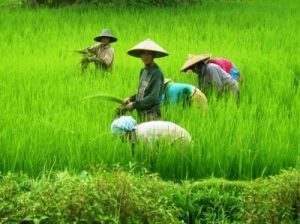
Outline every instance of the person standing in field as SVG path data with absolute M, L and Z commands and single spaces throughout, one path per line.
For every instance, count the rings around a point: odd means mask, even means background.
M 85 70 L 89 64 L 89 63 L 93 62 L 95 64 L 95 68 L 107 71 L 111 71 L 112 69 L 114 58 L 114 50 L 111 46 L 111 43 L 116 42 L 117 38 L 113 36 L 110 30 L 108 29 L 103 29 L 100 35 L 94 38 L 95 42 L 96 41 L 101 43 L 93 46 L 89 47 L 84 50 L 83 51 L 90 54 L 92 56 L 83 58 L 81 62 L 82 70 Z
M 120 136 L 124 142 L 130 140 L 132 144 L 132 154 L 134 154 L 134 148 L 135 144 L 140 143 L 144 143 L 151 148 L 159 145 L 159 143 L 178 144 L 181 146 L 188 146 L 191 142 L 191 137 L 189 133 L 183 128 L 174 123 L 165 121 L 151 121 L 138 124 L 131 116 L 121 116 L 113 121 L 111 125 L 111 133 L 115 136 Z
M 125 109 L 129 111 L 136 109 L 138 113 L 139 119 L 143 121 L 148 120 L 160 120 L 161 116 L 161 104 L 163 92 L 163 87 L 164 79 L 162 71 L 158 65 L 154 63 L 154 58 L 157 58 L 167 56 L 168 54 L 165 50 L 153 41 L 148 39 L 129 49 L 127 53 L 132 56 L 136 57 L 141 58 L 144 65 L 140 72 L 139 79 L 139 83 L 138 90 L 136 94 L 129 97 L 124 100 Z
M 205 95 L 197 88 L 192 85 L 181 83 L 175 83 L 170 79 L 166 78 L 164 81 L 164 101 L 168 103 L 174 104 L 179 102 L 183 102 L 183 106 L 184 105 L 196 104 L 197 107 L 204 111 L 207 111 L 207 99 Z
M 191 71 L 198 75 L 198 88 L 202 90 L 206 90 L 208 88 L 212 86 L 216 86 L 218 96 L 221 96 L 223 92 L 226 88 L 230 89 L 233 93 L 238 103 L 240 98 L 239 93 L 239 89 L 238 82 L 228 73 L 222 69 L 220 65 L 213 63 L 208 62 L 212 54 L 202 54 L 200 55 L 189 55 L 188 58 L 182 67 L 180 71 L 186 72 Z

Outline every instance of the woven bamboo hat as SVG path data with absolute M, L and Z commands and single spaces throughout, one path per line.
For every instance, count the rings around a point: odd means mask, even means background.
M 173 81 L 169 78 L 165 78 L 164 81 L 164 85 L 169 84 L 167 83 L 171 82 Z
M 111 30 L 107 29 L 102 29 L 101 34 L 93 39 L 96 40 L 94 41 L 101 42 L 102 37 L 106 37 L 110 38 L 110 42 L 116 42 L 117 40 L 117 38 L 113 36 Z
M 149 51 L 154 52 L 154 57 L 157 58 L 166 56 L 170 55 L 165 50 L 156 43 L 150 39 L 144 40 L 146 41 L 141 42 L 126 52 L 130 55 L 136 57 L 140 57 L 142 52 L 145 51 Z
M 184 71 L 185 72 L 194 65 L 202 61 L 205 61 L 211 58 L 212 54 L 211 53 L 207 53 L 205 54 L 195 55 L 189 54 L 188 58 L 180 70 L 180 71 Z

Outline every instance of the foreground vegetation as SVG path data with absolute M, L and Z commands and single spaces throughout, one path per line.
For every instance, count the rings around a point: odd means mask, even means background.
M 83 172 L 79 175 L 72 175 L 67 172 L 52 173 L 36 179 L 31 179 L 24 175 L 9 174 L 1 175 L 0 202 L 0 223 L 135 223 L 274 223 L 298 223 L 300 219 L 300 174 L 299 170 L 284 171 L 279 175 L 264 180 L 260 179 L 253 182 L 229 181 L 218 179 L 211 179 L 193 182 L 188 181 L 178 184 L 162 181 L 157 175 L 136 172 L 133 165 L 131 173 L 125 172 L 116 167 L 113 172 L 100 169 L 91 173 Z

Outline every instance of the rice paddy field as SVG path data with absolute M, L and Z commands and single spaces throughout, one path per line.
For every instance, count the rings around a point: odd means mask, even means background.
M 73 6 L 62 8 L 40 8 L 36 10 L 26 8 L 1 6 L 0 11 L 0 163 L 0 172 L 23 172 L 33 177 L 52 171 L 68 170 L 77 173 L 100 166 L 113 167 L 117 164 L 125 169 L 134 166 L 147 169 L 165 179 L 172 180 L 200 179 L 213 176 L 236 180 L 247 180 L 278 174 L 281 169 L 298 168 L 300 164 L 300 92 L 298 88 L 300 79 L 300 14 L 300 4 L 296 1 L 203 1 L 197 4 L 171 8 L 109 6 L 105 7 L 81 6 Z M 139 72 L 143 65 L 141 61 L 126 54 L 127 50 L 147 38 L 151 38 L 171 54 L 167 57 L 156 60 L 166 77 L 171 78 L 175 81 L 197 85 L 196 75 L 178 72 L 189 53 L 196 54 L 211 52 L 214 57 L 223 57 L 232 60 L 241 71 L 244 81 L 240 83 L 241 99 L 239 107 L 230 96 L 217 100 L 215 94 L 208 94 L 209 111 L 205 114 L 194 108 L 182 108 L 180 104 L 167 108 L 163 106 L 162 120 L 174 122 L 185 128 L 192 136 L 193 144 L 187 149 L 175 148 L 170 145 L 166 145 L 155 152 L 139 147 L 135 156 L 132 158 L 130 145 L 112 136 L 110 132 L 110 124 L 115 118 L 114 111 L 116 104 L 99 100 L 84 101 L 83 97 L 101 92 L 124 98 L 136 92 L 138 83 Z M 81 57 L 71 51 L 82 49 L 94 44 L 93 38 L 100 33 L 101 28 L 110 28 L 119 40 L 113 44 L 115 55 L 113 73 L 109 75 L 95 71 L 92 64 L 85 74 L 81 74 L 79 64 Z

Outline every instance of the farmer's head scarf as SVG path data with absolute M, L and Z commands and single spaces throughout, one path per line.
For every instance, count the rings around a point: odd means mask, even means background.
M 113 135 L 117 135 L 121 136 L 125 134 L 126 132 L 134 130 L 135 127 L 137 123 L 136 122 L 131 116 L 122 116 L 119 118 L 114 120 L 111 125 L 111 132 Z

